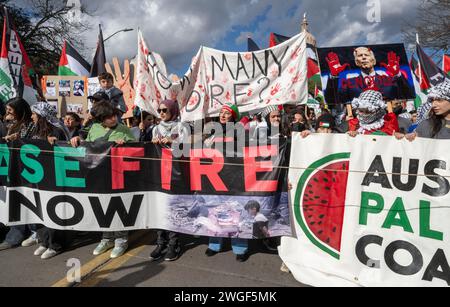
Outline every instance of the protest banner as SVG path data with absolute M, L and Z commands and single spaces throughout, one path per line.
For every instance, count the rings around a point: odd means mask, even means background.
M 398 99 L 415 99 L 415 93 L 414 84 L 405 49 L 403 44 L 391 44 L 389 45 L 380 45 L 322 48 L 318 48 L 319 59 L 322 76 L 322 83 L 325 95 L 325 100 L 331 108 L 340 108 L 335 105 L 349 104 L 354 98 L 358 98 L 363 91 L 370 89 L 380 91 L 383 95 L 385 99 L 390 101 Z
M 144 40 L 143 35 L 139 31 L 139 38 L 137 64 L 137 74 L 135 83 L 136 97 L 135 104 L 144 110 L 156 115 L 159 103 L 165 99 L 177 100 L 180 104 L 182 121 L 194 121 L 209 117 L 218 116 L 221 108 L 225 104 L 230 103 L 238 106 L 241 112 L 247 112 L 265 108 L 270 105 L 293 104 L 306 104 L 308 98 L 307 75 L 307 57 L 305 33 L 301 33 L 284 43 L 270 49 L 252 52 L 239 53 L 235 52 L 225 52 L 205 47 L 201 47 L 197 54 L 193 59 L 190 69 L 179 81 L 174 82 L 162 73 L 153 54 Z
M 344 135 L 313 135 L 305 139 L 296 134 L 293 139 L 289 177 L 293 187 L 291 194 L 295 233 L 297 238 L 283 238 L 279 254 L 299 282 L 318 286 L 450 286 L 450 268 L 448 262 L 450 251 L 450 226 L 448 222 L 450 215 L 450 162 L 448 152 L 450 141 L 443 140 L 419 139 L 412 143 L 381 136 L 360 136 L 354 139 Z
M 87 143 L 86 147 L 72 148 L 64 144 L 53 147 L 46 142 L 36 141 L 18 142 L 0 145 L 0 186 L 6 187 L 6 201 L 0 203 L 0 222 L 8 225 L 41 224 L 54 229 L 88 231 L 116 231 L 146 229 L 163 229 L 193 235 L 257 239 L 287 235 L 291 234 L 287 189 L 282 187 L 286 177 L 286 169 L 279 167 L 285 164 L 286 143 L 282 141 L 267 145 L 265 149 L 248 144 L 242 147 L 236 147 L 236 154 L 242 153 L 242 157 L 230 157 L 227 145 L 204 149 L 194 147 L 189 150 L 190 158 L 176 158 L 171 150 L 150 144 L 137 143 L 122 147 L 114 147 L 110 144 Z
M 88 88 L 89 86 L 87 77 L 73 76 L 45 76 L 41 79 L 44 97 L 49 101 L 56 103 L 59 116 L 60 116 L 69 112 L 75 112 L 82 118 L 84 118 L 88 109 Z M 66 107 L 66 111 L 62 109 Z

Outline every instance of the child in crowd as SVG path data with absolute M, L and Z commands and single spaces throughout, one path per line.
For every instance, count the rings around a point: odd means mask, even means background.
M 92 126 L 86 139 L 86 142 L 93 142 L 97 141 L 114 142 L 117 144 L 122 145 L 127 142 L 132 142 L 136 141 L 129 128 L 118 122 L 118 110 L 114 108 L 109 102 L 104 101 L 98 103 L 92 110 L 96 121 Z M 94 251 L 93 254 L 97 256 L 102 254 L 113 248 L 110 257 L 113 259 L 117 258 L 123 255 L 128 248 L 128 232 L 104 232 L 102 240 Z M 77 147 L 80 145 L 80 138 L 76 137 L 71 140 L 72 146 Z

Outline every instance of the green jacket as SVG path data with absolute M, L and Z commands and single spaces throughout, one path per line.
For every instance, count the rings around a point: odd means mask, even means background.
M 112 134 L 108 137 L 108 142 L 114 142 L 119 140 L 123 140 L 126 142 L 132 142 L 136 141 L 135 137 L 134 137 L 129 128 L 121 124 L 119 124 L 114 130 Z M 104 137 L 108 133 L 109 129 L 104 128 L 100 123 L 95 123 L 91 128 L 87 137 L 86 142 L 93 142 L 98 139 Z

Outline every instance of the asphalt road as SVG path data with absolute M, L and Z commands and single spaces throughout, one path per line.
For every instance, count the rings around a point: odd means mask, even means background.
M 210 287 L 303 287 L 290 275 L 280 271 L 282 262 L 278 255 L 266 251 L 258 241 L 252 241 L 250 246 L 251 258 L 245 263 L 237 263 L 229 245 L 225 252 L 211 258 L 206 257 L 204 253 L 207 248 L 207 238 L 183 237 L 182 241 L 184 246 L 183 255 L 178 261 L 169 263 L 164 261 L 150 262 L 148 256 L 154 247 L 155 239 L 155 232 L 135 232 L 130 238 L 131 245 L 127 254 L 117 260 L 110 260 L 107 254 L 95 258 L 91 253 L 98 243 L 99 235 L 90 234 L 78 235 L 71 248 L 62 254 L 52 259 L 45 261 L 32 255 L 36 247 L 26 248 L 18 248 L 0 252 L 0 287 L 47 287 L 51 286 L 64 287 Z M 79 271 L 82 277 L 81 283 L 75 282 L 66 278 L 68 272 L 73 273 L 73 267 L 67 266 L 68 260 L 78 262 L 83 266 Z M 5 235 L 0 231 L 0 241 Z

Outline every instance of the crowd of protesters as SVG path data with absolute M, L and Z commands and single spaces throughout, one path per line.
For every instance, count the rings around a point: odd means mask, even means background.
M 205 120 L 205 127 L 211 120 L 223 126 L 223 134 L 227 136 L 228 123 L 240 124 L 253 138 L 289 138 L 295 133 L 299 133 L 304 139 L 315 133 L 339 134 L 348 134 L 350 138 L 362 135 L 379 135 L 392 136 L 400 140 L 405 138 L 412 142 L 417 138 L 450 139 L 450 81 L 446 80 L 430 91 L 428 101 L 417 110 L 406 110 L 406 101 L 395 101 L 387 103 L 380 92 L 370 90 L 362 93 L 360 97 L 351 101 L 352 113 L 348 114 L 344 120 L 337 120 L 322 102 L 319 113 L 305 105 L 270 106 L 252 115 L 242 116 L 235 105 L 224 105 L 220 112 L 219 118 Z M 129 142 L 145 142 L 152 143 L 156 146 L 168 147 L 177 142 L 184 143 L 191 134 L 180 121 L 180 110 L 177 102 L 169 100 L 161 102 L 157 111 L 158 117 L 146 112 L 137 113 L 131 129 L 121 123 L 121 118 L 126 110 L 120 90 L 112 86 L 112 75 L 106 74 L 100 77 L 103 90 L 90 98 L 94 104 L 88 116 L 83 120 L 75 114 L 69 113 L 62 119 L 58 119 L 56 109 L 44 101 L 30 106 L 26 100 L 15 98 L 7 103 L 0 122 L 0 134 L 4 141 L 9 142 L 21 139 L 35 139 L 48 141 L 52 144 L 58 141 L 70 142 L 76 148 L 86 142 L 114 142 L 120 145 Z M 0 250 L 38 245 L 35 255 L 45 259 L 51 258 L 62 252 L 68 243 L 64 232 L 36 225 L 10 227 L 4 242 L 0 244 Z M 177 260 L 183 252 L 178 233 L 159 230 L 155 249 L 150 256 L 153 261 L 164 258 L 167 262 Z M 121 257 L 128 249 L 128 232 L 105 232 L 93 255 L 100 255 L 112 249 L 111 258 Z M 244 262 L 249 258 L 249 241 L 244 239 L 232 239 L 231 244 L 237 261 Z M 223 250 L 224 239 L 210 237 L 206 255 L 211 258 Z M 222 140 L 212 133 L 200 136 L 206 147 Z M 255 203 L 249 203 L 247 207 L 257 215 L 259 208 Z M 235 138 L 240 137 L 236 131 Z M 265 241 L 266 246 L 271 245 Z

